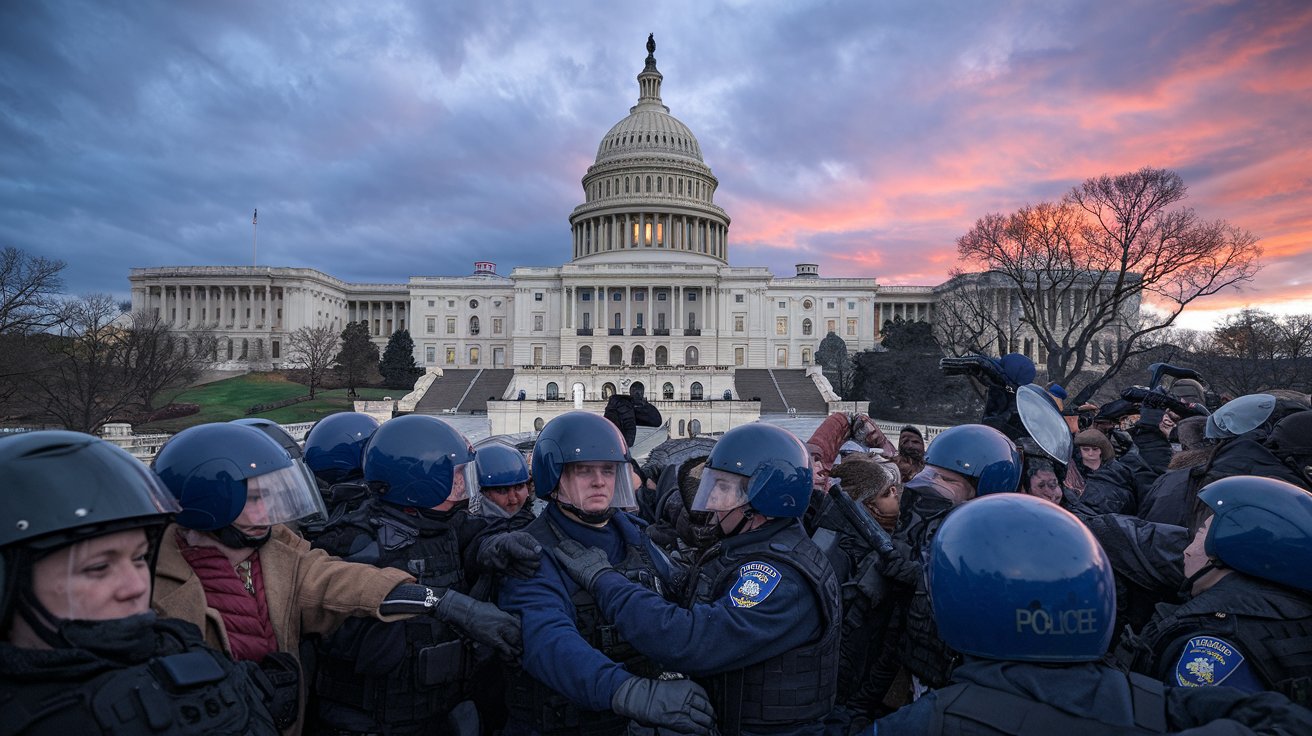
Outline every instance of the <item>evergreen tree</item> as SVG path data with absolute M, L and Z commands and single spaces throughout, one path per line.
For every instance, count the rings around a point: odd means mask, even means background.
M 815 353 L 815 363 L 822 367 L 825 376 L 829 381 L 835 392 L 840 396 L 846 396 L 850 388 L 853 365 L 844 340 L 831 330 L 822 340 Z
M 366 321 L 348 322 L 341 334 L 341 348 L 335 359 L 335 368 L 342 382 L 348 388 L 348 396 L 354 396 L 357 387 L 365 383 L 369 372 L 380 361 L 378 348 L 371 339 Z
M 390 337 L 383 354 L 379 367 L 386 387 L 397 389 L 411 389 L 420 372 L 413 355 L 414 343 L 408 331 L 403 329 L 395 332 Z

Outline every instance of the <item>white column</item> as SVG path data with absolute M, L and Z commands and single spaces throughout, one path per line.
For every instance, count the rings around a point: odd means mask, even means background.
M 631 335 L 633 325 L 631 315 L 632 291 L 632 287 L 626 284 L 625 289 L 625 306 L 624 329 Z

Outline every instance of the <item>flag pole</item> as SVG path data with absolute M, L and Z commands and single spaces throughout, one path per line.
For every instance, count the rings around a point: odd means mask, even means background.
M 253 215 L 252 223 L 253 227 L 253 266 L 258 266 L 257 253 L 257 239 L 258 217 L 258 209 L 255 209 Z

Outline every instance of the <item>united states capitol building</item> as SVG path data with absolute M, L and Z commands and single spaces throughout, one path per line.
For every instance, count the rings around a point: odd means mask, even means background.
M 594 162 L 582 177 L 583 199 L 570 216 L 570 241 L 557 244 L 568 262 L 556 267 L 515 267 L 503 274 L 492 260 L 472 263 L 472 275 L 414 276 L 399 283 L 350 283 L 309 268 L 195 266 L 134 268 L 130 275 L 133 309 L 157 313 L 181 335 L 201 329 L 218 338 L 215 368 L 265 370 L 289 366 L 289 336 L 300 327 L 326 324 L 339 331 L 347 322 L 364 321 L 380 346 L 397 330 L 408 329 L 415 342 L 415 360 L 433 376 L 470 374 L 459 400 L 499 398 L 557 399 L 581 392 L 589 400 L 641 383 L 652 400 L 748 399 L 762 384 L 743 386 L 749 373 L 777 385 L 783 376 L 812 376 L 816 350 L 827 333 L 838 334 L 853 352 L 875 347 L 883 321 L 896 317 L 933 320 L 937 286 L 882 287 L 873 277 L 829 277 L 812 264 L 797 264 L 795 274 L 779 278 L 763 267 L 734 267 L 730 261 L 730 215 L 715 203 L 718 180 L 704 160 L 696 136 L 664 105 L 654 43 L 649 39 L 635 106 L 601 138 Z M 471 376 L 485 374 L 496 379 L 478 385 Z M 819 399 L 834 401 L 818 380 Z

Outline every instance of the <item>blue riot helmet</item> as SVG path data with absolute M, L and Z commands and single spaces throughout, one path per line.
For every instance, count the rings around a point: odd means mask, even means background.
M 193 426 L 175 435 L 161 448 L 151 466 L 182 508 L 176 520 L 180 526 L 200 531 L 219 532 L 219 539 L 230 546 L 262 544 L 261 534 L 246 534 L 251 529 L 265 529 L 264 538 L 272 525 L 290 522 L 316 513 L 325 514 L 319 491 L 284 448 L 268 435 L 254 427 L 230 423 L 215 423 Z
M 1016 491 L 1021 477 L 1022 467 L 1021 457 L 1014 443 L 1001 432 L 989 426 L 977 424 L 968 424 L 949 428 L 933 438 L 926 452 L 925 461 L 927 466 L 951 470 L 973 479 L 978 496 Z
M 173 513 L 179 511 L 178 504 L 149 468 L 126 451 L 106 441 L 83 433 L 50 430 L 18 434 L 0 440 L 0 477 L 4 477 L 0 501 L 0 595 L 0 631 L 5 631 L 16 604 L 29 606 L 36 600 L 30 587 L 31 565 L 45 556 L 67 546 L 112 533 L 140 528 L 146 531 L 149 562 L 152 572 L 158 540 Z M 70 595 L 65 611 L 69 618 L 97 618 L 92 611 L 79 613 L 77 596 Z M 49 626 L 36 626 L 37 633 L 52 646 L 64 646 L 48 638 Z
M 1198 499 L 1210 508 L 1213 514 L 1204 542 L 1204 551 L 1208 556 L 1237 571 L 1282 585 L 1312 592 L 1312 579 L 1308 576 L 1312 567 L 1312 495 L 1302 488 L 1280 480 L 1254 476 L 1232 476 L 1209 483 L 1199 493 Z
M 541 499 L 550 499 L 557 490 L 566 466 L 573 463 L 602 463 L 614 465 L 615 488 L 611 508 L 635 508 L 637 504 L 629 462 L 628 447 L 619 429 L 603 416 L 583 411 L 572 411 L 560 415 L 548 422 L 539 434 L 533 449 L 531 467 L 535 495 Z
M 507 518 L 512 515 L 498 500 L 506 498 L 505 494 L 517 492 L 526 496 L 530 477 L 527 462 L 520 451 L 498 440 L 490 440 L 476 445 L 475 465 L 478 478 L 477 491 L 470 494 L 470 513 L 495 518 Z M 522 507 L 523 497 L 515 497 Z
M 300 443 L 280 424 L 269 419 L 260 417 L 248 417 L 234 420 L 230 423 L 252 427 L 263 432 L 280 445 L 288 454 L 307 479 L 312 487 L 318 487 L 313 474 L 304 461 L 304 454 Z
M 802 517 L 809 503 L 813 479 L 811 456 L 803 443 L 791 433 L 777 426 L 755 422 L 735 427 L 727 432 L 716 442 L 707 461 L 691 510 L 725 512 L 746 504 L 767 517 Z
M 330 485 L 358 479 L 362 476 L 364 450 L 370 438 L 380 425 L 372 416 L 357 412 L 339 412 L 324 417 L 314 424 L 305 438 L 304 456 L 306 464 L 319 480 Z
M 1209 439 L 1229 439 L 1245 434 L 1262 426 L 1271 417 L 1277 406 L 1277 398 L 1269 394 L 1250 394 L 1233 399 L 1220 407 L 1206 419 L 1205 437 Z
M 939 634 L 947 645 L 962 653 L 997 660 L 1048 662 L 1096 661 L 1104 655 L 1110 643 L 1116 611 L 1114 577 L 1108 558 L 1096 539 L 1075 516 L 1054 504 L 1027 495 L 1006 493 L 988 496 L 965 503 L 947 516 L 932 541 L 926 579 Z
M 462 501 L 477 483 L 477 475 L 472 471 L 475 453 L 466 438 L 448 424 L 435 417 L 424 415 L 407 415 L 384 422 L 369 440 L 365 450 L 363 476 L 366 482 L 380 484 L 380 500 L 400 506 L 420 508 L 433 508 L 448 500 Z

